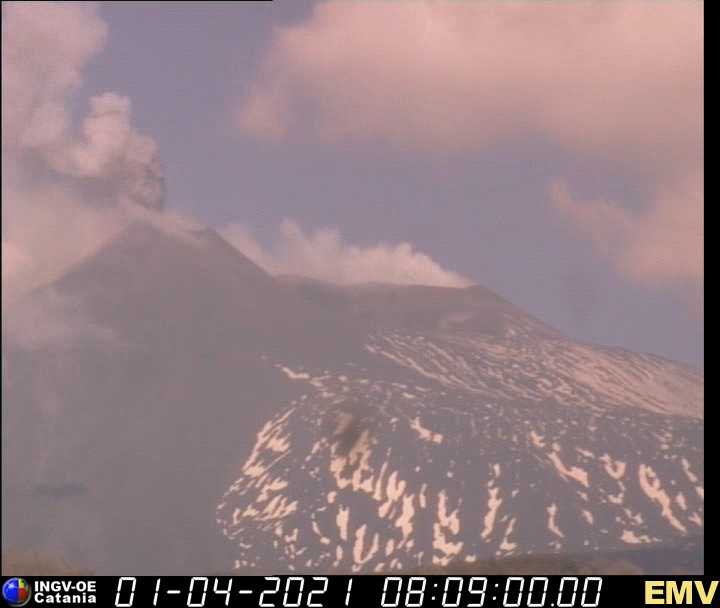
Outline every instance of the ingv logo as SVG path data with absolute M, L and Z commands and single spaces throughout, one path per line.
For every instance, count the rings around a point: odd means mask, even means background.
M 696 597 L 702 605 L 710 605 L 715 594 L 718 584 L 718 580 L 710 581 L 708 588 L 701 580 L 689 581 L 659 580 L 655 581 L 645 581 L 645 605 L 663 604 L 688 605 L 701 605 L 693 603 Z

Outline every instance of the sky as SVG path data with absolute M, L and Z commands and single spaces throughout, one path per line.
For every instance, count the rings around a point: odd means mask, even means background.
M 25 286 L 49 276 L 114 233 L 120 208 L 160 209 L 215 227 L 244 252 L 272 272 L 292 272 L 340 282 L 378 280 L 459 286 L 478 282 L 576 339 L 628 348 L 702 366 L 702 77 L 702 3 L 683 0 L 664 2 L 316 2 L 278 0 L 260 3 L 222 2 L 61 4 L 3 3 L 3 284 Z

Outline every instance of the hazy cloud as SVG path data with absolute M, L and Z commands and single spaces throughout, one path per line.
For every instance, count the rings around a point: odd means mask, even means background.
M 49 290 L 40 297 L 24 301 L 22 306 L 12 307 L 3 317 L 3 334 L 5 339 L 27 350 L 43 350 L 49 348 L 74 348 L 78 342 L 91 342 L 115 347 L 121 344 L 120 339 L 108 328 L 89 321 L 80 300 Z
M 223 230 L 223 236 L 240 251 L 271 274 L 287 274 L 303 276 L 340 284 L 377 282 L 396 284 L 416 284 L 455 287 L 463 287 L 472 284 L 469 280 L 456 273 L 445 270 L 428 256 L 415 250 L 410 243 L 385 244 L 363 247 L 347 244 L 337 230 L 324 228 L 306 234 L 294 221 L 285 220 L 280 227 L 277 237 L 269 247 L 262 246 L 247 228 L 241 225 L 232 225 Z
M 566 184 L 559 182 L 551 187 L 551 196 L 555 207 L 591 238 L 597 251 L 612 260 L 619 271 L 633 279 L 652 283 L 673 280 L 691 280 L 699 282 L 702 278 L 703 232 L 702 177 L 693 173 L 666 186 L 661 186 L 656 193 L 654 205 L 647 209 L 635 212 L 629 211 L 610 201 L 600 200 L 578 202 L 569 192 Z
M 505 140 L 539 135 L 576 153 L 624 167 L 646 181 L 652 194 L 646 210 L 637 216 L 621 209 L 622 200 L 608 207 L 593 205 L 583 211 L 583 203 L 556 204 L 578 230 L 586 230 L 596 243 L 609 239 L 621 250 L 613 254 L 627 275 L 647 282 L 701 277 L 701 248 L 687 240 L 696 237 L 702 190 L 692 182 L 699 176 L 702 117 L 702 2 L 618 2 L 318 3 L 307 21 L 277 30 L 259 74 L 239 108 L 238 123 L 245 132 L 275 140 L 295 135 L 325 139 L 378 140 L 421 149 L 467 152 Z M 665 250 L 686 246 L 668 266 Z M 589 229 L 590 217 L 602 223 Z
M 81 84 L 85 65 L 105 46 L 108 29 L 92 3 L 53 3 L 9 2 L 2 5 L 2 195 L 3 301 L 47 280 L 92 250 L 123 226 L 127 218 L 127 209 L 137 206 L 158 210 L 163 207 L 164 186 L 155 143 L 152 139 L 137 132 L 131 125 L 129 99 L 108 91 L 89 99 L 89 111 L 76 127 L 72 118 L 75 93 Z

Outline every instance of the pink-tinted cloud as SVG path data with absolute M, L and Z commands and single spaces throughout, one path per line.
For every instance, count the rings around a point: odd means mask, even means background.
M 639 282 L 652 283 L 690 280 L 699 283 L 702 279 L 703 233 L 702 179 L 700 174 L 690 173 L 682 179 L 673 180 L 667 185 L 663 183 L 656 192 L 653 205 L 643 211 L 630 211 L 621 207 L 615 202 L 603 200 L 577 202 L 569 192 L 566 184 L 557 181 L 551 188 L 551 199 L 556 209 L 591 238 L 596 251 L 610 259 L 622 274 Z
M 245 132 L 272 139 L 296 136 L 336 139 L 375 140 L 427 150 L 469 151 L 526 136 L 540 136 L 600 162 L 610 161 L 646 179 L 655 196 L 645 214 L 633 218 L 621 209 L 590 208 L 585 213 L 567 205 L 557 205 L 581 230 L 588 225 L 588 215 L 615 215 L 612 225 L 623 225 L 624 238 L 617 240 L 629 275 L 660 281 L 699 276 L 698 247 L 687 244 L 687 260 L 658 265 L 658 243 L 667 238 L 674 243 L 696 233 L 684 227 L 697 224 L 700 190 L 690 183 L 699 175 L 702 120 L 702 4 L 697 2 L 428 2 L 372 3 L 329 2 L 317 4 L 307 21 L 277 30 L 257 79 L 239 108 L 238 123 Z M 591 229 L 596 243 L 604 229 Z

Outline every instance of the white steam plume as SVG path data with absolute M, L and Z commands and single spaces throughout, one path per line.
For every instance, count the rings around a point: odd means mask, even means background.
M 281 224 L 278 236 L 269 248 L 262 246 L 245 226 L 236 224 L 229 226 L 222 231 L 223 236 L 240 251 L 271 274 L 279 275 L 286 274 L 302 276 L 339 284 L 348 284 L 376 282 L 394 284 L 415 284 L 451 287 L 465 287 L 473 284 L 470 280 L 456 273 L 444 269 L 427 255 L 415 250 L 410 243 L 385 244 L 363 247 L 347 244 L 337 230 L 324 228 L 306 234 L 294 221 L 286 220 Z

